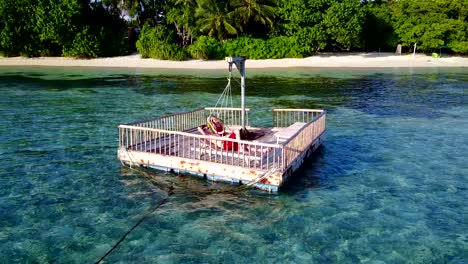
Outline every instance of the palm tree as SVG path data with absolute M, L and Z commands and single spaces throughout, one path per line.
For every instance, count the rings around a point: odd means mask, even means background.
M 233 0 L 232 7 L 233 5 L 234 10 L 229 14 L 233 17 L 240 18 L 238 26 L 240 27 L 241 31 L 254 30 L 260 25 L 265 26 L 268 28 L 273 28 L 273 20 L 275 16 L 274 9 L 275 3 L 271 0 Z
M 238 33 L 237 29 L 232 25 L 231 18 L 228 11 L 228 2 L 218 2 L 215 0 L 197 0 L 198 6 L 195 12 L 195 16 L 198 17 L 197 23 L 201 32 L 206 33 L 211 37 L 215 37 L 219 40 L 224 40 L 230 36 L 235 35 Z

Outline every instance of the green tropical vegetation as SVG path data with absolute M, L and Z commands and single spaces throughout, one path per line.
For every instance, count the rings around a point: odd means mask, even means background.
M 6 56 L 66 56 L 83 58 L 104 57 L 125 55 L 137 50 L 144 58 L 179 60 L 191 58 L 206 59 L 219 59 L 229 55 L 241 55 L 253 59 L 295 57 L 310 56 L 320 51 L 394 51 L 398 43 L 408 50 L 416 44 L 419 51 L 428 53 L 437 52 L 442 46 L 450 53 L 468 54 L 468 0 L 376 0 L 372 1 L 354 0 L 143 0 L 0 0 L 0 53 Z

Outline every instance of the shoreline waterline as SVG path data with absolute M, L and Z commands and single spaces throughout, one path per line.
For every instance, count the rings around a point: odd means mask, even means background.
M 247 60 L 246 65 L 249 69 L 292 68 L 400 68 L 423 68 L 446 67 L 468 67 L 468 57 L 450 56 L 439 58 L 435 58 L 425 55 L 420 54 L 414 55 L 396 55 L 392 53 L 360 53 L 342 54 L 328 53 L 300 59 L 295 58 L 277 59 Z M 47 66 L 70 67 L 127 68 L 170 69 L 194 69 L 207 70 L 224 69 L 226 64 L 225 60 L 199 60 L 173 61 L 153 59 L 142 59 L 138 54 L 126 56 L 105 58 L 87 59 L 79 59 L 60 57 L 40 57 L 36 58 L 14 57 L 0 57 L 0 67 L 5 66 Z

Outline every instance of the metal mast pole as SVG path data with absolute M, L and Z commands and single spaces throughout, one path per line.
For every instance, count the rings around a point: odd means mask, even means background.
M 229 67 L 231 70 L 233 62 L 235 64 L 241 76 L 241 125 L 244 130 L 246 126 L 246 120 L 245 115 L 246 117 L 245 104 L 245 57 L 226 57 L 226 61 L 229 63 Z

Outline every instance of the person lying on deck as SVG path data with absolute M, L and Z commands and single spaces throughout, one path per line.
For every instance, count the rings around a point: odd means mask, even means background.
M 257 153 L 255 152 L 265 153 L 271 150 L 271 148 L 254 148 L 247 145 L 241 144 L 244 148 L 239 148 L 239 144 L 237 142 L 214 140 L 216 146 L 221 148 L 226 151 L 231 150 L 242 152 L 248 152 Z M 198 127 L 198 131 L 203 135 L 208 136 L 215 136 L 228 138 L 233 139 L 241 139 L 241 135 L 240 130 L 236 129 L 227 135 L 223 126 L 222 131 L 223 131 L 221 134 L 221 129 L 217 130 L 214 134 L 212 129 L 207 125 L 203 125 Z
M 203 125 L 198 127 L 198 131 L 203 135 L 210 136 L 215 136 L 228 138 L 235 139 L 240 139 L 240 131 L 238 130 L 237 129 L 226 135 L 223 131 L 223 134 L 217 133 L 212 133 L 212 131 L 207 125 Z M 238 151 L 239 149 L 238 145 L 240 145 L 236 142 L 226 141 L 215 140 L 216 145 L 224 150 L 231 150 Z

